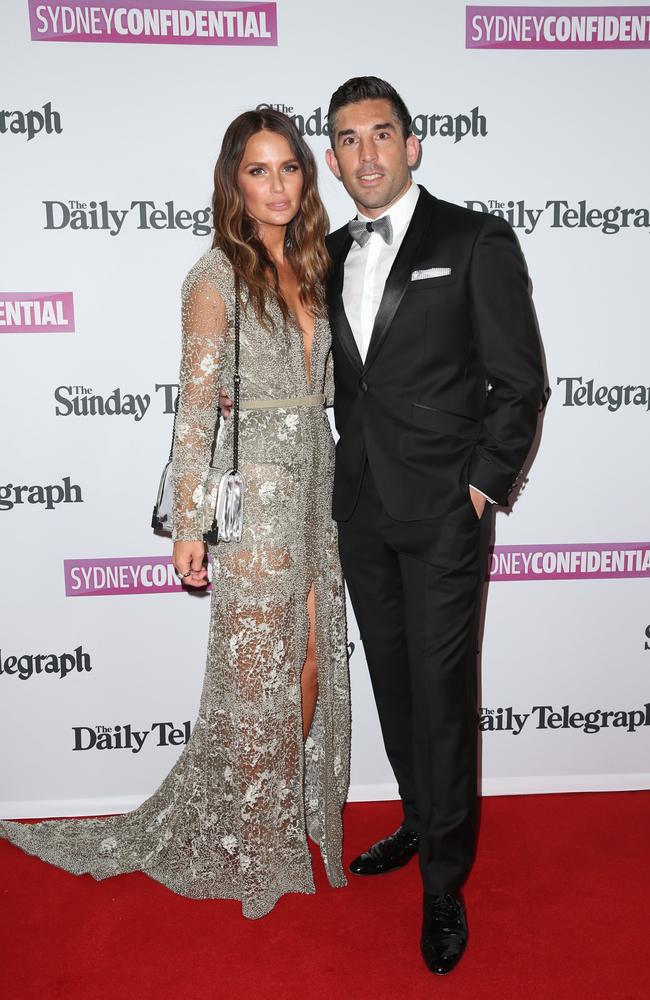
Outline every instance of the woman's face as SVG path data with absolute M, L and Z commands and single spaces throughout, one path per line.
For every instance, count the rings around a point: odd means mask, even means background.
M 299 211 L 304 180 L 301 168 L 287 140 L 277 133 L 264 130 L 253 135 L 247 142 L 238 172 L 238 183 L 244 199 L 246 213 L 257 222 L 259 227 L 272 226 L 287 226 Z

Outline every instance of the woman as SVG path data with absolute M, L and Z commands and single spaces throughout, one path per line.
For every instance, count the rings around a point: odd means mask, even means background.
M 183 754 L 155 794 L 132 813 L 107 819 L 50 821 L 33 825 L 0 822 L 0 833 L 22 848 L 68 870 L 101 878 L 139 870 L 188 897 L 240 899 L 245 917 L 267 914 L 284 892 L 314 892 L 306 832 L 318 843 L 331 885 L 345 885 L 341 862 L 341 808 L 346 795 L 349 764 L 349 709 L 344 592 L 337 552 L 336 530 L 330 515 L 333 444 L 323 403 L 331 396 L 330 337 L 323 299 L 327 218 L 317 191 L 315 160 L 291 121 L 281 113 L 266 110 L 243 113 L 227 129 L 215 171 L 213 248 L 190 270 L 183 287 L 183 337 L 179 401 L 174 450 L 174 566 L 187 586 L 206 585 L 201 511 L 221 386 L 232 389 L 236 278 L 241 300 L 241 359 L 240 467 L 246 482 L 243 540 L 212 547 L 213 585 L 206 674 L 198 718 Z M 220 430 L 212 464 L 221 473 L 232 467 L 232 419 Z

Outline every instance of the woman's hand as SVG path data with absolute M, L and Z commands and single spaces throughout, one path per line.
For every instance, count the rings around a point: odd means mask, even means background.
M 183 584 L 192 587 L 204 587 L 208 584 L 207 568 L 204 564 L 205 556 L 205 546 L 203 542 L 197 541 L 176 541 L 173 546 L 172 563 Z

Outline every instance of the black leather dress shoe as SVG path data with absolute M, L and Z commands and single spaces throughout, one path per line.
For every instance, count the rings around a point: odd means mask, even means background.
M 381 874 L 401 868 L 418 852 L 419 840 L 419 835 L 403 826 L 387 838 L 376 843 L 365 852 L 353 860 L 350 866 L 350 871 L 359 875 L 374 875 Z
M 425 894 L 421 946 L 421 950 L 425 963 L 430 971 L 438 975 L 445 975 L 453 969 L 463 955 L 467 943 L 468 933 L 466 917 L 463 905 L 459 898 L 452 893 L 437 896 Z

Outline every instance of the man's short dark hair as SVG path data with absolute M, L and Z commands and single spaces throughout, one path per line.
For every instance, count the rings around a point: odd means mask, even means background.
M 405 103 L 394 87 L 385 80 L 372 76 L 350 78 L 336 90 L 331 98 L 328 111 L 328 128 L 332 147 L 335 147 L 335 126 L 337 113 L 345 106 L 368 100 L 388 100 L 392 106 L 393 116 L 400 126 L 405 140 L 411 133 L 411 117 Z

